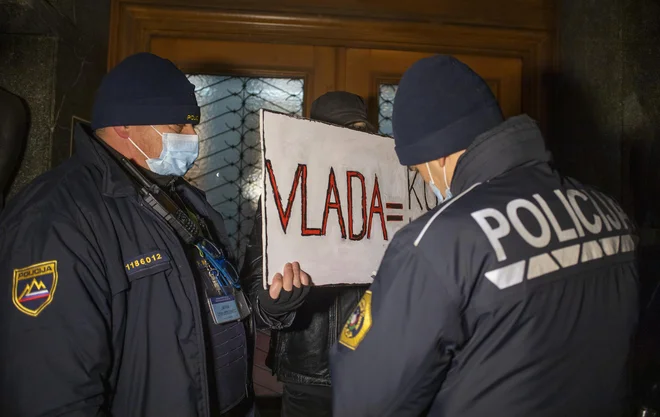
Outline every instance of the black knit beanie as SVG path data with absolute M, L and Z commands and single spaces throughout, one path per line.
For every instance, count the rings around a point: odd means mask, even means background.
M 198 124 L 200 119 L 200 109 L 197 103 L 194 91 L 195 87 L 179 69 L 170 61 L 149 53 L 138 53 L 127 58 L 105 75 L 96 94 L 92 118 L 92 130 L 111 126 L 186 124 Z
M 504 120 L 498 104 L 486 82 L 465 64 L 450 56 L 436 55 L 416 62 L 404 74 L 398 86 L 393 107 L 393 133 L 398 157 L 402 165 L 417 165 L 441 158 L 467 148 L 477 136 L 497 126 Z

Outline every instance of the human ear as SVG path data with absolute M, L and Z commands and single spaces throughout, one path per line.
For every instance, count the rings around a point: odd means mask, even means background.
M 130 135 L 128 126 L 114 126 L 113 129 L 118 136 L 124 139 L 127 139 Z

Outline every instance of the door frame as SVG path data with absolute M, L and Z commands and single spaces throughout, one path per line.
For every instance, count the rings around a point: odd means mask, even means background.
M 246 77 L 300 78 L 304 80 L 304 97 L 317 97 L 329 91 L 335 91 L 336 48 L 314 45 L 253 42 L 249 41 L 235 42 L 222 39 L 167 37 L 151 37 L 149 50 L 164 58 L 171 59 L 184 73 Z M 312 100 L 303 100 L 303 116 L 309 116 Z
M 415 51 L 410 51 L 355 48 L 345 48 L 347 58 L 345 67 L 347 75 L 345 89 L 360 96 L 369 98 L 369 114 L 375 126 L 379 126 L 378 121 L 380 111 L 378 91 L 381 84 L 386 83 L 398 84 L 404 71 L 415 62 L 432 54 Z M 520 59 L 508 57 L 499 57 L 479 55 L 464 55 L 454 54 L 456 58 L 469 66 L 487 82 L 499 102 L 502 111 L 505 117 L 515 116 L 521 113 L 521 95 L 522 63 Z
M 108 57 L 108 68 L 112 68 L 125 57 L 138 52 L 149 51 L 152 40 L 161 37 L 191 38 L 266 43 L 313 45 L 338 47 L 336 61 L 338 66 L 345 61 L 345 48 L 362 48 L 443 53 L 447 54 L 515 57 L 522 61 L 522 111 L 539 120 L 542 128 L 546 125 L 546 92 L 543 83 L 544 74 L 551 72 L 554 68 L 553 48 L 554 38 L 548 31 L 538 30 L 502 28 L 472 25 L 434 23 L 396 20 L 377 20 L 346 16 L 324 16 L 293 13 L 285 14 L 252 11 L 248 12 L 206 9 L 191 7 L 165 6 L 149 3 L 135 3 L 122 0 L 112 0 Z M 346 78 L 338 70 L 335 88 L 342 89 Z

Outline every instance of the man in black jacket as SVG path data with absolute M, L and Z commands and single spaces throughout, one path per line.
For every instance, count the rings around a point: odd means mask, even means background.
M 548 417 L 565 416 L 621 416 L 627 389 L 626 364 L 637 317 L 637 271 L 634 260 L 635 231 L 632 223 L 614 199 L 553 170 L 536 122 L 524 115 L 504 121 L 496 101 L 486 83 L 464 64 L 449 56 L 434 56 L 415 63 L 402 77 L 394 103 L 393 129 L 399 161 L 420 172 L 442 204 L 398 232 L 391 242 L 371 286 L 348 321 L 331 356 L 335 416 L 441 416 L 445 417 L 520 416 Z
M 10 202 L 0 219 L 0 415 L 4 416 L 79 416 L 164 417 L 254 416 L 250 370 L 252 320 L 231 264 L 228 241 L 222 218 L 200 192 L 181 178 L 198 155 L 198 139 L 192 127 L 201 119 L 192 84 L 172 62 L 144 52 L 127 58 L 106 75 L 97 93 L 91 126 L 79 125 L 75 133 L 75 154 L 69 161 L 37 179 Z
M 328 367 L 329 348 L 336 342 L 342 325 L 367 288 L 363 285 L 315 287 L 309 289 L 303 284 L 282 283 L 281 278 L 274 280 L 267 293 L 262 287 L 262 245 L 261 210 L 258 210 L 251 241 L 247 249 L 242 277 L 247 277 L 250 281 L 246 284 L 256 312 L 265 326 L 273 330 L 267 364 L 284 384 L 282 417 L 318 417 L 331 416 L 332 399 L 330 374 Z M 312 119 L 360 130 L 374 132 L 368 120 L 365 103 L 361 97 L 347 92 L 338 91 L 325 94 L 313 102 L 311 113 Z M 299 264 L 293 264 L 295 271 L 300 269 Z

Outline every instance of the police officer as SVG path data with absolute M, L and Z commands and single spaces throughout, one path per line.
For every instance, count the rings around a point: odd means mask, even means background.
M 329 349 L 337 340 L 342 326 L 368 287 L 359 285 L 308 287 L 309 277 L 301 270 L 302 279 L 297 284 L 283 282 L 283 277 L 276 277 L 268 290 L 264 290 L 262 284 L 263 271 L 261 210 L 259 208 L 251 240 L 246 252 L 246 258 L 241 276 L 248 279 L 246 286 L 254 305 L 256 314 L 264 326 L 273 330 L 267 363 L 283 384 L 282 417 L 323 417 L 332 415 L 332 393 L 329 366 Z M 373 132 L 373 126 L 368 122 L 365 102 L 360 96 L 344 91 L 333 91 L 322 95 L 313 102 L 310 115 L 312 119 L 363 131 Z M 298 271 L 301 265 L 293 262 L 290 267 Z
M 75 155 L 62 165 L 37 179 L 9 203 L 0 220 L 0 354 L 0 414 L 7 417 L 52 415 L 65 416 L 254 416 L 249 360 L 252 317 L 233 267 L 222 217 L 205 201 L 204 194 L 181 179 L 197 157 L 199 144 L 193 126 L 201 119 L 192 84 L 171 62 L 146 52 L 128 57 L 106 75 L 96 95 L 91 126 L 79 125 L 75 133 Z
M 335 416 L 535 416 L 620 416 L 626 393 L 626 362 L 637 315 L 637 272 L 634 262 L 634 231 L 632 223 L 613 198 L 554 171 L 537 124 L 525 114 L 505 120 L 487 84 L 468 67 L 450 56 L 434 56 L 415 63 L 402 77 L 394 103 L 393 130 L 399 162 L 419 172 L 442 204 L 398 232 L 389 246 L 372 285 L 349 318 L 331 358 Z

